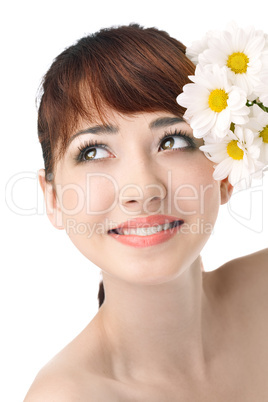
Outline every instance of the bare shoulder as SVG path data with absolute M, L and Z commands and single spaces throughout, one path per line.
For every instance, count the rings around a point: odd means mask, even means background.
M 268 278 L 268 248 L 261 250 L 256 252 L 230 261 L 223 265 L 220 269 L 223 276 L 230 277 L 231 280 L 239 279 L 242 283 L 246 282 L 250 279 L 256 279 L 253 281 L 254 283 L 259 279 L 265 279 L 265 274 Z
M 100 401 L 100 397 L 104 397 L 103 383 L 101 380 L 100 376 L 94 374 L 89 372 L 86 373 L 78 369 L 66 367 L 60 367 L 52 362 L 39 371 L 23 402 L 87 402 L 96 400 Z
M 241 267 L 245 267 L 247 269 L 253 269 L 255 268 L 261 270 L 267 271 L 268 269 L 268 248 L 267 248 L 260 250 L 251 254 L 235 259 L 226 264 L 227 265 L 236 265 Z
M 98 336 L 94 323 L 90 323 L 87 328 L 63 349 L 40 370 L 36 377 L 25 398 L 24 402 L 79 402 L 100 401 L 109 399 L 109 395 L 107 395 L 106 389 L 103 385 L 105 379 L 101 371 L 101 361 L 103 360 L 97 340 Z
M 219 296 L 223 298 L 225 297 L 244 302 L 248 301 L 253 309 L 257 302 L 260 309 L 263 306 L 268 307 L 268 248 L 256 252 L 230 261 L 225 264 L 213 272 L 214 274 L 214 278 L 215 290 Z
M 28 392 L 23 402 L 46 402 L 50 401 L 61 402 L 69 402 L 79 400 L 77 390 L 77 385 L 70 377 L 66 377 L 63 373 L 56 372 L 53 370 L 48 370 L 47 368 L 43 368 L 38 374 Z

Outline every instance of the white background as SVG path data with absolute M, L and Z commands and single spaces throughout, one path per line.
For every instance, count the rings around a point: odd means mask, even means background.
M 105 1 L 26 1 L 10 1 L 1 6 L 1 78 L 1 195 L 7 189 L 7 198 L 1 197 L 1 255 L 0 300 L 1 309 L 0 378 L 0 400 L 7 402 L 22 401 L 36 373 L 46 362 L 87 325 L 97 310 L 97 294 L 100 271 L 77 252 L 65 233 L 54 229 L 45 215 L 42 197 L 37 185 L 36 174 L 43 163 L 36 132 L 36 115 L 35 98 L 41 79 L 55 56 L 82 36 L 104 27 L 135 22 L 145 26 L 155 26 L 165 30 L 188 45 L 194 40 L 201 38 L 207 30 L 223 28 L 232 20 L 244 26 L 250 24 L 262 30 L 267 29 L 267 0 L 252 2 L 227 0 L 218 3 L 214 0 L 192 1 Z M 252 190 L 236 194 L 230 204 L 221 208 L 215 231 L 203 253 L 205 269 L 212 270 L 230 259 L 267 247 L 268 231 L 267 209 L 268 201 L 267 187 L 268 181 L 266 176 L 261 187 L 260 182 Z M 28 214 L 19 215 L 21 209 L 28 209 Z

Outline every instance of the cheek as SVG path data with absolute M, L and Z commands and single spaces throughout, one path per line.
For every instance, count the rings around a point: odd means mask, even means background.
M 101 215 L 110 211 L 115 207 L 118 191 L 118 186 L 116 181 L 111 175 L 98 173 L 84 175 L 83 180 L 77 180 L 77 178 L 73 178 L 72 182 L 76 184 L 67 183 L 62 185 L 57 185 L 56 187 L 58 199 L 65 221 L 69 218 L 75 218 L 77 222 L 96 220 Z
M 86 191 L 86 199 L 87 213 L 92 215 L 99 214 L 104 214 L 113 210 L 115 207 L 118 195 L 118 186 L 117 182 L 112 175 L 106 174 L 93 174 L 87 176 Z
M 198 173 L 197 178 L 199 182 L 199 213 L 202 218 L 213 226 L 214 226 L 218 213 L 220 205 L 220 182 L 213 179 L 213 171 L 214 173 L 213 163 L 203 156 L 204 160 L 205 158 L 204 164 L 200 165 L 200 168 Z
M 177 213 L 184 216 L 189 219 L 199 217 L 214 223 L 216 219 L 220 203 L 220 188 L 219 183 L 213 179 L 213 163 L 203 156 L 205 155 L 200 154 L 193 163 L 189 163 L 187 169 L 182 171 L 182 174 L 178 174 L 178 171 L 173 171 L 173 177 L 175 177 L 174 183 L 172 186 L 172 191 L 174 202 L 174 207 Z

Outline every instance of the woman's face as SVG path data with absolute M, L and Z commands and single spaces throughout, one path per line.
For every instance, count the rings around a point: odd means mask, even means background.
M 220 183 L 213 180 L 213 165 L 198 148 L 203 142 L 193 137 L 191 128 L 181 119 L 167 112 L 147 113 L 140 113 L 130 117 L 110 112 L 107 125 L 103 125 L 98 121 L 94 124 L 82 124 L 70 139 L 65 155 L 57 164 L 54 179 L 56 193 L 57 215 L 53 222 L 57 227 L 62 223 L 72 242 L 86 257 L 107 273 L 123 280 L 139 283 L 160 283 L 174 278 L 195 261 L 207 240 L 215 223 L 220 203 Z

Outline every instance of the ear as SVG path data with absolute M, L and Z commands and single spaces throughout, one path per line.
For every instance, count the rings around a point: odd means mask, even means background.
M 40 169 L 38 173 L 39 182 L 43 192 L 45 200 L 46 210 L 49 219 L 55 228 L 60 229 L 60 230 L 64 229 L 64 227 L 62 223 L 62 212 L 58 201 L 57 198 L 55 189 L 53 188 L 53 184 L 47 181 L 45 177 L 45 171 L 44 169 Z
M 227 203 L 231 196 L 233 191 L 233 187 L 229 182 L 228 177 L 223 180 L 221 180 L 220 188 L 221 196 L 221 205 Z

